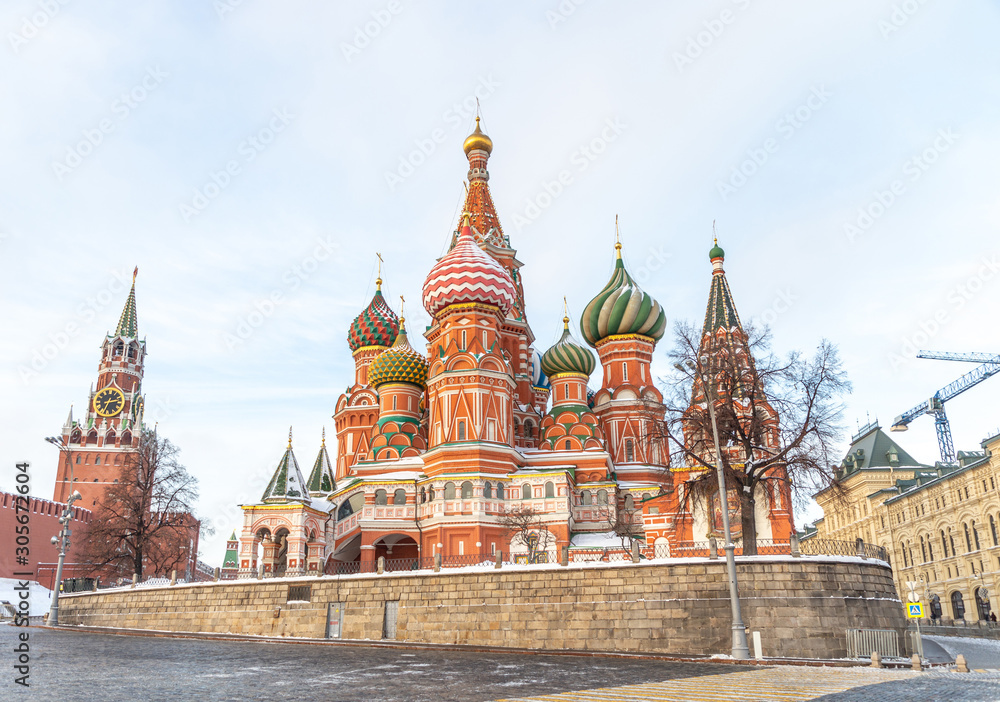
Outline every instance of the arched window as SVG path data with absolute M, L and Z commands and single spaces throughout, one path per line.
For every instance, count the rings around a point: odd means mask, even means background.
M 99 465 L 101 463 L 101 459 L 100 455 L 97 455 L 95 458 L 95 465 Z
M 462 499 L 471 499 L 473 496 L 473 485 L 470 481 L 466 481 L 461 484 L 461 495 Z
M 964 620 L 965 611 L 965 607 L 962 594 L 960 591 L 954 591 L 951 596 L 951 601 L 954 619 L 959 620 Z
M 524 425 L 524 435 L 527 439 L 533 437 L 534 433 L 534 426 L 532 420 L 525 420 Z
M 522 500 L 528 500 L 532 498 L 531 486 L 526 483 L 522 485 Z
M 545 498 L 553 498 L 555 495 L 554 483 L 550 481 L 545 483 Z
M 971 524 L 972 528 L 973 537 L 975 548 L 977 551 L 981 549 L 980 542 L 977 529 L 975 524 L 975 520 L 972 520 Z
M 572 444 L 571 440 L 567 439 L 564 443 L 564 450 L 568 451 L 573 449 L 572 448 Z
M 398 489 L 394 491 L 393 505 L 406 505 L 406 493 L 404 489 Z
M 951 529 L 949 526 L 948 534 L 948 538 L 951 550 L 952 557 L 953 556 L 957 555 L 957 550 L 954 543 L 954 538 L 951 533 Z
M 458 426 L 458 441 L 466 441 L 466 425 L 465 421 L 459 421 Z
M 626 439 L 625 444 L 625 461 L 630 462 L 634 461 L 634 445 L 632 439 Z
M 428 488 L 427 497 L 428 501 L 434 502 L 435 498 L 435 491 L 432 485 Z
M 626 495 L 624 502 L 624 508 L 628 510 L 634 509 L 634 498 L 630 495 Z
M 934 561 L 933 544 L 932 539 L 930 535 L 928 535 L 927 540 L 927 544 L 929 560 L 932 562 Z M 926 581 L 929 582 L 929 580 Z
M 96 445 L 98 436 L 96 430 L 92 430 L 88 433 L 87 440 L 87 445 Z
M 455 486 L 453 482 L 447 482 L 444 488 L 444 500 L 451 500 L 455 499 L 456 495 L 456 491 Z
M 375 494 L 375 504 L 384 506 L 388 504 L 387 494 L 386 490 L 382 489 L 378 489 Z
M 484 485 L 484 498 L 488 498 L 488 499 L 493 497 L 493 490 L 492 485 L 488 480 Z
M 114 446 L 116 439 L 116 434 L 114 430 L 109 430 L 105 437 L 104 442 L 104 446 Z
M 81 456 L 77 454 L 76 459 L 76 464 L 80 464 L 81 460 Z
M 119 341 L 114 344 L 113 349 L 113 355 L 117 357 L 123 355 L 124 346 L 123 342 Z
M 593 501 L 593 496 L 591 492 L 586 490 L 581 493 L 581 504 L 587 506 L 591 505 Z
M 345 519 L 350 516 L 353 512 L 353 508 L 349 500 L 345 500 L 342 504 L 338 510 L 337 515 L 337 520 L 339 521 Z
M 994 546 L 998 546 L 998 537 L 995 519 L 991 514 L 990 516 L 990 526 L 992 538 Z
M 427 497 L 426 488 L 421 487 L 420 492 L 420 500 L 421 504 L 426 502 L 427 501 Z
M 503 484 L 498 482 L 496 488 L 496 498 L 501 501 L 505 499 L 505 489 Z
M 568 383 L 562 385 L 562 399 L 568 399 Z
M 907 551 L 905 546 L 903 546 L 902 551 L 903 551 L 903 555 L 904 567 L 909 567 L 909 564 L 907 558 Z
M 926 551 L 925 540 L 923 536 L 920 536 L 920 543 L 922 558 L 922 562 L 925 563 L 927 562 L 927 555 Z
M 608 505 L 608 492 L 602 489 L 597 491 L 597 503 L 600 505 Z
M 138 349 L 137 345 L 133 342 L 133 343 L 129 345 L 128 352 L 128 358 L 131 360 L 135 360 L 138 354 Z
M 70 442 L 76 444 L 80 444 L 82 440 L 82 433 L 79 429 L 75 429 L 71 435 Z

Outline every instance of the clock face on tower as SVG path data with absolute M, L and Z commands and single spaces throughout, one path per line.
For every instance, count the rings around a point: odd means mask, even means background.
M 121 412 L 124 406 L 124 395 L 120 389 L 113 387 L 108 387 L 101 390 L 94 396 L 93 405 L 95 412 L 99 415 L 105 417 L 115 416 Z

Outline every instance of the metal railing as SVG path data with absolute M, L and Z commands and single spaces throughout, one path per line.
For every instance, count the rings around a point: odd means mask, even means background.
M 801 555 L 829 555 L 852 556 L 889 561 L 888 551 L 884 548 L 873 544 L 823 539 L 810 539 L 799 542 L 798 548 Z M 652 558 L 711 557 L 711 541 L 682 541 L 671 544 L 660 544 L 645 548 L 643 552 L 646 557 Z M 762 556 L 779 555 L 793 555 L 792 542 L 787 540 L 757 539 L 756 544 L 756 555 Z M 716 555 L 720 558 L 725 556 L 723 539 L 715 541 Z M 735 555 L 744 556 L 744 546 L 741 540 L 735 540 Z
M 848 658 L 869 658 L 872 653 L 877 651 L 883 657 L 900 657 L 899 640 L 898 633 L 894 630 L 864 629 L 848 629 L 846 633 L 847 637 Z
M 568 555 L 569 562 L 631 562 L 632 558 L 631 552 L 625 549 L 603 548 L 597 548 L 595 549 L 570 549 Z

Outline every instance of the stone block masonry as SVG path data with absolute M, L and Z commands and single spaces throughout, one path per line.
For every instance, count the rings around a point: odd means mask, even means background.
M 62 624 L 185 632 L 325 638 L 328 603 L 343 603 L 341 639 L 382 640 L 387 602 L 398 602 L 395 640 L 414 643 L 459 644 L 521 648 L 678 654 L 728 654 L 731 646 L 731 623 L 725 562 L 687 559 L 633 564 L 575 564 L 568 566 L 532 566 L 376 575 L 232 581 L 159 588 L 72 594 L 60 599 Z M 838 658 L 846 656 L 846 628 L 896 629 L 903 644 L 906 622 L 889 567 L 881 562 L 850 558 L 804 557 L 754 557 L 737 563 L 744 620 L 750 631 L 760 631 L 766 657 Z M 309 601 L 289 600 L 289 586 L 310 585 Z

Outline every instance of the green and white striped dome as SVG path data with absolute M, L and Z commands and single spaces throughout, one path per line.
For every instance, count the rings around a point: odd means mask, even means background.
M 596 362 L 591 351 L 578 343 L 573 338 L 569 330 L 569 318 L 564 316 L 564 331 L 562 337 L 541 356 L 541 369 L 549 378 L 560 373 L 580 373 L 589 376 L 594 370 Z
M 627 272 L 621 259 L 620 244 L 616 244 L 617 258 L 614 271 L 610 280 L 596 297 L 587 305 L 581 318 L 580 327 L 583 337 L 589 345 L 596 347 L 597 343 L 610 336 L 633 334 L 643 335 L 657 341 L 663 336 L 666 328 L 666 314 L 658 303 L 637 285 Z

